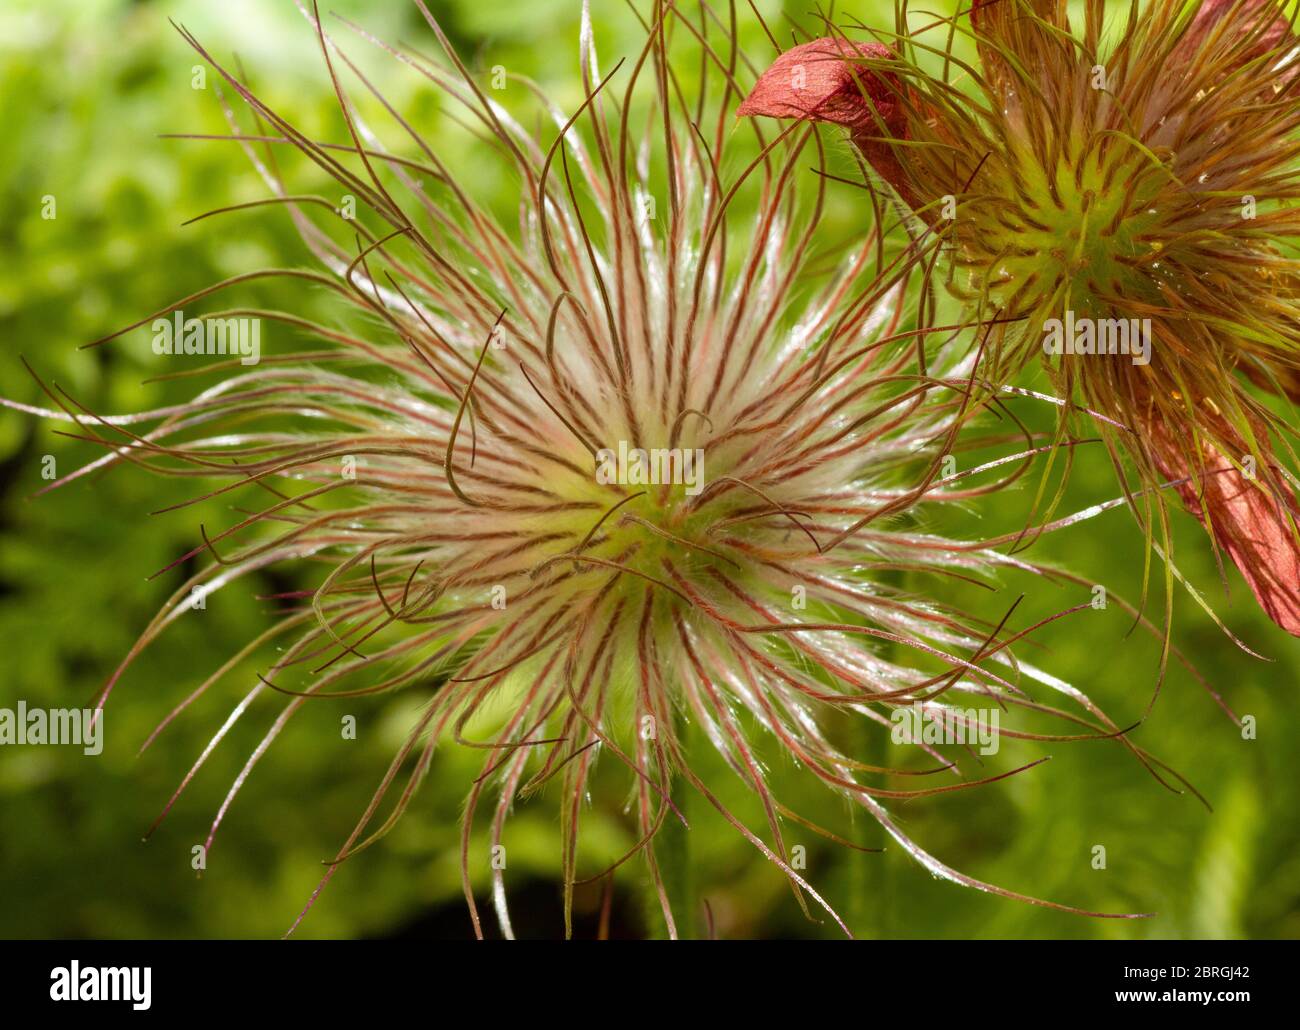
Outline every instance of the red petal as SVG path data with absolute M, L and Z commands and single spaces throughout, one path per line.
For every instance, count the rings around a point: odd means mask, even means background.
M 1206 444 L 1204 467 L 1200 472 L 1200 494 L 1192 481 L 1175 487 L 1188 511 L 1204 521 L 1204 511 L 1208 511 L 1215 539 L 1243 575 L 1261 607 L 1277 625 L 1294 635 L 1300 636 L 1300 553 L 1292 523 L 1300 514 L 1300 506 L 1290 493 L 1280 501 L 1236 469 L 1221 453 Z M 1191 476 L 1184 455 L 1164 428 L 1151 432 L 1152 455 L 1161 472 L 1172 480 Z M 1249 449 L 1242 443 L 1242 454 Z
M 910 202 L 913 198 L 891 144 L 880 137 L 908 138 L 906 110 L 901 102 L 902 86 L 897 76 L 872 70 L 864 65 L 861 59 L 888 60 L 895 56 L 888 46 L 876 43 L 857 43 L 827 36 L 786 50 L 760 77 L 751 92 L 738 109 L 737 115 L 807 119 L 847 126 L 853 130 L 853 140 L 873 167 Z
M 843 39 L 827 37 L 796 46 L 784 52 L 762 75 L 737 112 L 740 116 L 764 116 L 780 118 L 805 118 L 854 127 L 875 124 L 873 104 L 887 125 L 898 116 L 898 89 L 895 77 L 892 86 L 885 81 L 886 77 L 863 66 L 859 59 L 891 59 L 894 55 L 888 47 L 874 43 L 855 43 Z

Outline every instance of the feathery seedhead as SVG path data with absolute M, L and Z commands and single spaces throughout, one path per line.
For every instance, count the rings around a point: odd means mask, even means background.
M 866 60 L 841 58 L 842 75 L 872 82 L 865 95 L 892 115 L 879 120 L 865 157 L 945 242 L 948 287 L 984 320 L 997 321 L 980 371 L 996 385 L 1041 358 L 1063 394 L 1122 423 L 1108 434 L 1113 449 L 1127 450 L 1147 487 L 1173 482 L 1187 509 L 1201 518 L 1244 575 L 1263 608 L 1283 628 L 1300 635 L 1300 562 L 1293 483 L 1269 437 L 1282 425 L 1242 382 L 1300 401 L 1300 267 L 1294 251 L 1300 232 L 1300 83 L 1292 59 L 1297 39 L 1275 0 L 1085 4 L 1082 25 L 1071 24 L 1065 3 L 1032 0 L 976 0 L 970 19 L 980 58 L 977 68 L 905 36 Z M 1168 532 L 1147 501 L 1139 518 L 1149 533 Z M 1059 335 L 1078 325 L 1080 353 Z M 786 79 L 780 61 L 763 78 Z M 1087 353 L 1104 339 L 1112 353 Z M 923 71 L 942 58 L 943 75 Z
M 572 118 L 538 97 L 555 128 L 539 139 L 482 92 L 421 3 L 451 67 L 402 56 L 466 110 L 521 179 L 518 233 L 499 226 L 416 129 L 384 104 L 417 156 L 400 156 L 364 121 L 340 84 L 344 66 L 371 86 L 311 14 L 353 147 L 312 142 L 184 33 L 281 146 L 292 146 L 354 193 L 364 210 L 342 226 L 285 185 L 272 161 L 258 161 L 274 203 L 283 204 L 328 272 L 267 271 L 330 289 L 370 320 L 365 337 L 269 312 L 339 348 L 309 359 L 239 369 L 180 408 L 102 422 L 50 393 L 110 450 L 98 467 L 126 459 L 167 474 L 216 476 L 220 494 L 271 492 L 270 503 L 195 547 L 214 561 L 183 583 L 101 694 L 101 706 L 133 658 L 188 608 L 189 599 L 281 562 L 323 570 L 312 591 L 169 715 L 164 725 L 246 659 L 271 661 L 212 744 L 275 690 L 292 696 L 245 767 L 246 774 L 304 702 L 432 685 L 432 699 L 324 880 L 396 822 L 429 769 L 437 746 L 453 741 L 485 750 L 463 817 L 462 874 L 476 932 L 482 932 L 471 883 L 481 864 L 470 843 L 481 800 L 494 793 L 490 843 L 500 845 L 510 807 L 546 782 L 560 782 L 566 900 L 580 870 L 579 825 L 597 759 L 627 767 L 639 840 L 671 934 L 675 921 L 653 846 L 658 829 L 681 816 L 671 794 L 681 780 L 700 792 L 802 891 L 828 907 L 790 863 L 780 804 L 759 753 L 772 747 L 872 817 L 936 876 L 1017 898 L 954 871 L 919 848 L 892 822 L 884 801 L 957 789 L 977 780 L 904 792 L 872 783 L 886 772 L 835 746 L 825 728 L 831 713 L 848 713 L 890 732 L 889 711 L 908 705 L 943 714 L 959 697 L 1050 712 L 1026 688 L 1060 692 L 1073 735 L 1114 736 L 1153 770 L 1158 766 L 1080 691 L 1011 657 L 1017 633 L 925 597 L 925 583 L 950 577 L 986 579 L 1002 566 L 1047 571 L 995 550 L 1010 538 L 962 544 L 919 529 L 927 508 L 968 502 L 1015 479 L 976 486 L 980 468 L 939 478 L 942 455 L 978 442 L 957 437 L 971 416 L 968 361 L 956 346 L 934 347 L 923 366 L 915 342 L 935 328 L 897 332 L 918 254 L 910 248 L 888 260 L 875 234 L 838 244 L 823 237 L 821 190 L 810 204 L 789 186 L 815 130 L 733 134 L 736 92 L 724 58 L 704 44 L 710 72 L 694 100 L 680 94 L 658 24 L 634 58 L 602 71 L 584 10 L 581 65 L 588 96 Z M 764 803 L 768 841 L 733 817 L 693 769 L 679 728 L 692 723 Z M 504 933 L 511 933 L 502 870 L 493 864 L 494 901 Z M 664 6 L 657 13 L 689 35 L 694 25 Z M 728 217 L 737 196 L 754 206 L 753 218 Z M 404 774 L 407 784 L 382 820 L 378 812 Z

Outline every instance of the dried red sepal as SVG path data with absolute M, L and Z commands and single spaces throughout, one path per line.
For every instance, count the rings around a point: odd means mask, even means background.
M 915 207 L 915 198 L 908 186 L 891 141 L 908 139 L 907 111 L 902 100 L 904 89 L 898 76 L 871 68 L 864 61 L 890 60 L 896 56 L 888 46 L 876 43 L 861 43 L 828 36 L 796 46 L 782 53 L 760 77 L 737 111 L 737 115 L 805 119 L 849 127 L 853 141 L 873 168 Z
M 1283 630 L 1300 637 L 1300 553 L 1295 526 L 1300 520 L 1300 506 L 1291 492 L 1277 497 L 1258 481 L 1248 477 L 1211 444 L 1202 444 L 1203 463 L 1194 476 L 1183 448 L 1179 447 L 1166 427 L 1150 427 L 1150 454 L 1163 476 L 1179 482 L 1175 488 L 1188 512 L 1209 525 L 1218 545 L 1236 565 L 1263 610 Z M 1227 437 L 1240 439 L 1230 428 L 1218 427 Z M 1244 455 L 1249 449 L 1243 440 L 1239 449 Z

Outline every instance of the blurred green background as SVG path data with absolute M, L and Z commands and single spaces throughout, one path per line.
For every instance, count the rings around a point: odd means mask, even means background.
M 234 144 L 159 139 L 161 132 L 226 132 L 212 87 L 193 89 L 194 55 L 167 22 L 183 22 L 223 61 L 236 52 L 262 97 L 316 137 L 344 140 L 313 33 L 289 0 L 2 0 L 0 33 L 0 395 L 40 404 L 19 355 L 97 412 L 128 412 L 186 395 L 192 384 L 143 384 L 156 370 L 145 329 L 92 352 L 75 348 L 220 278 L 257 267 L 311 263 L 285 212 L 266 207 L 181 228 L 181 221 L 210 208 L 264 197 L 264 186 Z M 894 807 L 916 841 L 961 870 L 1009 888 L 1090 909 L 1159 912 L 1144 922 L 1091 920 L 1038 909 L 934 880 L 894 847 L 882 855 L 851 853 L 791 824 L 789 841 L 808 847 L 808 877 L 865 937 L 1300 937 L 1300 644 L 1261 618 L 1235 572 L 1224 595 L 1207 542 L 1188 518 L 1178 518 L 1178 561 L 1235 632 L 1273 662 L 1260 662 L 1239 651 L 1185 595 L 1177 596 L 1174 639 L 1237 712 L 1256 717 L 1259 738 L 1248 741 L 1178 665 L 1137 740 L 1191 779 L 1214 807 L 1165 791 L 1118 744 L 1006 745 L 989 772 L 1050 752 L 1053 762 L 994 786 Z M 232 806 L 200 879 L 189 862 L 229 784 L 284 700 L 265 696 L 233 731 L 150 842 L 140 838 L 216 727 L 252 683 L 252 667 L 222 683 L 137 759 L 134 754 L 160 717 L 269 621 L 268 604 L 253 598 L 297 585 L 280 575 L 253 577 L 211 599 L 201 618 L 183 618 L 127 673 L 106 711 L 107 746 L 99 758 L 68 748 L 0 748 L 0 937 L 266 937 L 284 932 L 363 808 L 425 696 L 357 700 L 358 740 L 340 740 L 338 707 L 310 705 L 291 723 Z M 0 706 L 87 704 L 183 574 L 145 578 L 198 543 L 198 524 L 226 525 L 231 511 L 220 502 L 150 517 L 191 491 L 127 466 L 31 501 L 47 454 L 64 474 L 98 452 L 31 418 L 0 410 Z M 469 936 L 458 871 L 458 814 L 482 755 L 445 747 L 409 814 L 385 842 L 348 862 L 301 928 L 304 937 Z M 472 69 L 502 65 L 535 78 L 566 111 L 578 104 L 578 0 L 439 0 L 432 7 Z M 837 936 L 834 926 L 805 920 L 780 874 L 719 819 L 695 804 L 688 848 L 697 891 L 721 937 Z M 1123 726 L 1139 717 L 1153 687 L 1159 651 L 1116 606 L 1049 625 L 1025 656 L 1089 692 Z M 515 926 L 522 936 L 561 934 L 557 795 L 547 791 L 519 809 L 506 834 Z M 1033 552 L 1131 597 L 1139 595 L 1144 544 L 1122 510 L 1043 540 Z M 424 81 L 359 40 L 347 42 L 396 107 L 435 142 L 465 143 Z M 609 771 L 585 821 L 588 872 L 635 844 L 623 779 Z M 413 4 L 330 0 L 377 35 L 432 54 L 437 45 Z M 774 749 L 763 748 L 783 800 L 819 823 L 861 836 L 845 806 L 817 790 Z M 645 905 L 645 865 L 635 858 L 619 872 L 610 924 L 615 936 L 660 935 L 663 927 Z M 994 620 L 1023 591 L 1028 597 L 1016 625 L 1087 599 L 1085 592 L 1009 575 L 997 597 L 975 597 Z M 623 2 L 592 0 L 604 64 L 638 48 L 641 34 Z M 317 290 L 286 299 L 281 284 L 252 284 L 227 302 L 290 308 L 326 321 L 340 316 Z M 1114 495 L 1111 471 L 1099 450 L 1080 460 L 1065 506 L 1070 511 Z M 966 534 L 1019 527 L 1031 500 L 1028 486 L 970 511 Z M 759 811 L 721 762 L 697 747 L 701 774 L 757 828 Z M 867 218 L 860 193 L 832 189 L 826 231 L 850 231 Z M 508 212 L 515 183 L 500 161 L 477 166 L 472 185 Z M 815 24 L 803 0 L 758 5 L 772 23 Z M 747 5 L 737 5 L 743 40 L 760 64 L 772 53 Z M 840 5 L 840 13 L 885 25 L 893 5 L 876 2 Z M 594 934 L 600 893 L 579 891 L 578 935 Z M 293 165 L 298 192 L 339 192 L 314 171 Z M 1106 847 L 1106 869 L 1093 869 L 1093 846 Z M 57 218 L 41 218 L 44 197 L 55 197 Z

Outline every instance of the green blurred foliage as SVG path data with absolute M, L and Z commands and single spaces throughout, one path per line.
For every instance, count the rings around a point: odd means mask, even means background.
M 221 61 L 236 53 L 262 97 L 317 138 L 345 139 L 312 31 L 287 0 L 126 2 L 122 0 L 5 0 L 0 26 L 0 394 L 43 404 L 19 356 L 94 411 L 125 412 L 184 398 L 194 383 L 143 383 L 158 371 L 143 328 L 97 350 L 77 348 L 221 278 L 262 266 L 307 266 L 311 259 L 282 211 L 263 207 L 181 227 L 193 214 L 265 196 L 265 188 L 235 144 L 158 138 L 160 133 L 225 133 L 214 88 L 193 89 L 194 55 L 167 22 L 184 22 Z M 1259 661 L 1238 650 L 1182 590 L 1174 593 L 1175 642 L 1234 710 L 1256 717 L 1259 739 L 1246 741 L 1206 691 L 1176 662 L 1136 739 L 1194 782 L 1214 808 L 1165 789 L 1116 743 L 1006 744 L 981 776 L 1051 753 L 1052 762 L 993 786 L 894 806 L 914 839 L 960 870 L 1013 889 L 1096 910 L 1158 912 L 1150 921 L 1087 920 L 937 882 L 894 846 L 881 855 L 850 851 L 789 823 L 787 841 L 808 847 L 807 875 L 865 937 L 1300 937 L 1300 645 L 1261 617 L 1235 572 L 1225 593 L 1204 535 L 1179 518 L 1177 560 L 1234 632 L 1272 660 Z M 92 759 L 71 748 L 0 748 L 0 936 L 269 937 L 285 931 L 370 796 L 428 694 L 305 707 L 259 765 L 228 812 L 201 879 L 189 864 L 229 786 L 285 701 L 264 696 L 230 733 L 149 842 L 140 838 L 254 676 L 246 665 L 177 721 L 139 758 L 135 753 L 161 717 L 270 620 L 264 595 L 302 585 L 279 574 L 254 577 L 211 598 L 201 618 L 181 618 L 123 677 L 106 714 L 106 751 Z M 96 456 L 95 447 L 28 417 L 0 411 L 0 706 L 86 704 L 184 574 L 147 577 L 199 543 L 198 524 L 227 525 L 232 504 L 216 500 L 160 515 L 148 514 L 199 492 L 196 481 L 163 481 L 127 466 L 34 499 L 46 454 L 65 472 Z M 409 814 L 383 843 L 346 864 L 299 931 L 305 936 L 469 935 L 458 874 L 459 813 L 483 755 L 446 746 Z M 579 104 L 577 0 L 440 0 L 432 6 L 472 69 L 503 65 L 534 78 L 562 110 Z M 833 925 L 805 920 L 781 874 L 697 799 L 685 844 L 696 889 L 721 936 L 835 936 Z M 1114 605 L 1049 624 L 1023 655 L 1089 692 L 1122 726 L 1140 720 L 1156 683 L 1160 647 Z M 561 932 L 555 789 L 519 807 L 506 835 L 517 928 L 539 936 Z M 1033 552 L 1134 599 L 1142 594 L 1144 546 L 1129 517 L 1120 509 L 1038 541 Z M 356 38 L 349 47 L 399 110 L 455 159 L 467 140 L 424 80 Z M 597 871 L 635 844 L 624 771 L 605 763 L 584 817 L 583 870 Z M 879 838 L 766 741 L 760 748 L 781 800 L 818 823 L 868 844 Z M 1000 591 L 953 595 L 993 621 L 1023 592 L 1017 626 L 1087 600 L 1087 592 L 1009 573 Z M 437 45 L 412 4 L 332 0 L 331 6 L 381 37 L 432 53 Z M 319 292 L 255 282 L 229 292 L 222 305 L 282 306 L 325 321 L 342 317 Z M 1033 504 L 1033 476 L 1018 489 L 971 509 L 953 532 L 992 534 L 1019 527 Z M 645 904 L 645 865 L 635 859 L 620 870 L 614 932 L 661 934 L 660 918 Z M 592 0 L 603 62 L 637 52 L 640 30 L 622 2 Z M 1113 476 L 1100 449 L 1080 455 L 1062 511 L 1113 497 Z M 695 747 L 698 771 L 751 826 L 762 827 L 760 807 L 708 747 Z M 508 215 L 516 184 L 501 161 L 474 163 L 472 184 Z M 859 193 L 832 189 L 825 231 L 846 232 L 869 218 Z M 746 4 L 736 6 L 748 54 L 759 66 L 772 51 Z M 885 761 L 880 744 L 850 721 L 834 728 L 847 747 Z M 286 175 L 305 192 L 339 193 L 316 172 L 286 158 Z M 878 1 L 848 5 L 866 23 L 891 24 L 892 6 Z M 589 931 L 601 898 L 595 888 L 578 891 L 580 929 Z M 1164 600 L 1157 566 L 1147 609 L 1158 619 Z M 341 714 L 357 715 L 359 740 L 341 740 Z M 1027 403 L 1016 410 L 1042 429 L 1051 415 Z M 782 12 L 769 0 L 758 5 L 784 37 Z M 788 3 L 784 15 L 812 27 L 803 4 Z M 1106 847 L 1106 869 L 1093 869 L 1094 846 Z M 54 197 L 57 218 L 42 218 L 43 198 Z

